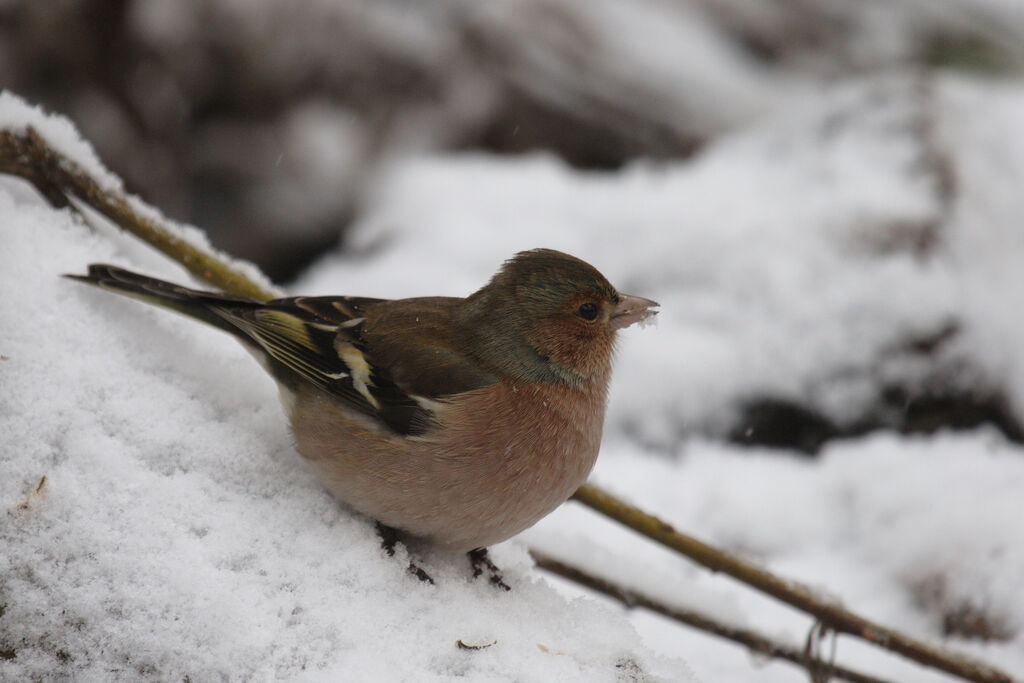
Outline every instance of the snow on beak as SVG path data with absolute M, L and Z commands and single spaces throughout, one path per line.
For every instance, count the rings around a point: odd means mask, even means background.
M 621 295 L 620 300 L 613 311 L 609 323 L 613 330 L 625 328 L 634 324 L 647 321 L 658 313 L 655 309 L 661 305 L 656 302 L 645 298 L 628 295 Z

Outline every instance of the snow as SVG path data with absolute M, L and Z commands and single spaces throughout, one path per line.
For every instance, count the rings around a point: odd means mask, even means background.
M 290 288 L 297 292 L 393 296 L 470 293 L 516 250 L 545 245 L 571 252 L 598 266 L 622 290 L 661 301 L 659 325 L 623 333 L 604 447 L 593 480 L 699 537 L 738 551 L 877 620 L 1017 672 L 1024 671 L 1024 496 L 1024 448 L 990 429 L 912 437 L 883 432 L 828 444 L 818 458 L 725 444 L 718 437 L 742 400 L 764 392 L 804 399 L 841 425 L 859 418 L 893 378 L 926 381 L 936 369 L 912 354 L 891 352 L 903 340 L 957 324 L 960 331 L 936 361 L 954 381 L 990 383 L 1006 392 L 1016 417 L 1024 416 L 1024 330 L 1020 176 L 1024 170 L 1024 87 L 942 77 L 924 83 L 910 75 L 850 82 L 800 101 L 708 147 L 690 163 L 639 163 L 614 174 L 582 174 L 544 155 L 511 160 L 463 154 L 398 162 L 381 178 L 342 254 L 330 255 Z M 67 212 L 50 210 L 14 181 L 0 181 L 0 269 L 5 296 L 0 297 L 0 548 L 0 653 L 0 677 L 104 679 L 296 678 L 302 680 L 802 680 L 790 664 L 753 662 L 743 652 L 639 611 L 630 613 L 535 570 L 526 544 L 609 575 L 674 604 L 693 605 L 800 646 L 812 620 L 668 553 L 572 503 L 492 553 L 514 589 L 506 594 L 471 578 L 467 562 L 424 549 L 415 552 L 438 584 L 427 587 L 405 573 L 407 555 L 386 558 L 370 524 L 333 502 L 295 453 L 271 383 L 235 342 L 183 319 L 57 277 L 95 262 L 111 262 L 187 283 L 184 273 L 105 225 L 92 229 Z M 842 637 L 837 644 L 838 661 L 895 680 L 952 680 Z M 959 609 L 977 610 L 1006 636 L 990 642 L 943 636 L 944 618 Z M 45 120 L 3 96 L 0 122 L 20 124 Z M 955 192 L 946 185 L 945 166 L 955 168 Z M 25 498 L 45 474 L 44 492 Z M 73 139 L 61 149 L 87 149 Z
M 1015 122 L 1022 108 L 1020 89 L 972 86 L 952 80 L 930 86 L 909 75 L 845 84 L 714 145 L 692 163 L 671 165 L 636 164 L 618 175 L 580 174 L 545 156 L 497 162 L 486 157 L 429 158 L 398 165 L 384 181 L 347 243 L 352 252 L 330 258 L 295 286 L 305 292 L 355 291 L 403 297 L 425 291 L 463 295 L 480 285 L 505 257 L 518 250 L 544 244 L 589 259 L 623 290 L 651 297 L 664 304 L 658 334 L 628 334 L 623 342 L 610 420 L 640 433 L 646 441 L 671 449 L 690 430 L 717 435 L 733 422 L 743 400 L 762 393 L 803 400 L 839 425 L 858 424 L 892 383 L 924 387 L 932 378 L 1005 391 L 1023 416 L 1024 362 L 1015 351 L 1024 341 L 1024 326 L 1003 313 L 1012 300 L 1024 304 L 1019 264 L 1024 250 L 1016 218 L 1024 208 L 1014 180 L 1024 169 Z M 893 347 L 940 334 L 954 323 L 964 332 L 929 366 L 911 353 L 893 354 Z M 951 208 L 946 189 L 938 148 L 955 167 L 957 200 Z M 666 372 L 674 382 L 650 381 Z
M 57 276 L 98 260 L 133 264 L 122 237 L 95 234 L 70 216 L 12 196 L 5 181 L 0 195 L 5 247 L 0 258 L 5 290 L 0 316 L 4 321 L 0 437 L 4 477 L 0 479 L 0 496 L 5 512 L 1 526 L 0 640 L 19 654 L 0 663 L 4 679 L 23 680 L 50 674 L 85 679 L 273 677 L 319 680 L 449 680 L 462 674 L 476 680 L 540 679 L 616 680 L 617 665 L 632 660 L 655 680 L 687 680 L 685 665 L 653 656 L 619 613 L 592 601 L 567 601 L 532 570 L 521 543 L 496 549 L 495 556 L 516 588 L 508 595 L 472 578 L 466 560 L 428 554 L 424 562 L 438 583 L 431 588 L 406 575 L 404 559 L 385 558 L 371 525 L 335 504 L 295 453 L 273 387 L 236 343 L 182 320 L 89 290 Z M 17 505 L 45 474 L 45 490 L 20 510 Z M 480 652 L 457 649 L 457 639 L 470 644 L 497 642 Z
M 0 91 L 0 128 L 24 136 L 30 127 L 47 141 L 50 147 L 62 155 L 95 182 L 103 190 L 109 193 L 124 194 L 124 188 L 120 179 L 104 167 L 91 145 L 80 137 L 73 123 L 62 116 L 45 112 L 40 107 L 31 105 L 10 91 Z M 133 213 L 143 219 L 164 226 L 167 231 L 201 253 L 213 255 L 228 263 L 255 283 L 272 290 L 272 285 L 253 264 L 235 259 L 214 249 L 204 233 L 194 226 L 182 225 L 168 219 L 157 209 L 128 195 L 125 200 Z
M 111 190 L 120 190 L 122 185 L 119 179 L 104 168 L 91 145 L 80 137 L 73 123 L 64 117 L 46 112 L 40 107 L 29 104 L 16 95 L 7 91 L 0 91 L 0 128 L 24 135 L 30 126 L 46 139 L 50 146 L 73 160 L 86 172 L 100 183 L 101 187 Z
M 913 438 L 881 434 L 828 447 L 818 462 L 790 459 L 768 451 L 752 452 L 699 441 L 689 444 L 677 471 L 637 465 L 634 457 L 604 457 L 592 479 L 626 498 L 633 499 L 702 538 L 722 546 L 739 549 L 784 576 L 800 580 L 878 622 L 938 642 L 944 612 L 957 605 L 972 605 L 1014 634 L 1022 625 L 1020 586 L 1024 571 L 1024 537 L 1014 520 L 1020 517 L 1024 468 L 1019 447 L 1009 445 L 997 434 L 984 431 Z M 786 642 L 802 644 L 812 621 L 750 592 L 723 591 L 723 579 L 700 572 L 675 577 L 650 573 L 645 591 L 679 596 L 683 603 L 700 606 L 735 623 L 769 629 Z M 837 660 L 894 680 L 937 681 L 949 679 L 914 666 L 892 662 L 848 638 L 840 641 Z M 734 658 L 727 677 L 721 678 L 722 663 L 701 655 L 702 640 L 675 640 L 676 652 L 689 661 L 701 680 L 743 680 L 744 661 Z M 991 646 L 952 638 L 947 644 L 960 651 L 972 651 L 1011 672 L 1022 671 L 1020 636 L 1013 642 Z M 551 518 L 525 536 L 533 546 L 553 547 L 593 521 L 565 516 Z M 634 564 L 665 565 L 663 554 L 625 537 L 605 540 L 591 535 L 590 542 Z M 772 664 L 756 680 L 795 680 L 788 666 Z M 706 604 L 713 600 L 726 603 L 728 611 Z M 623 559 L 617 571 L 629 577 Z M 671 477 L 674 487 L 658 486 Z

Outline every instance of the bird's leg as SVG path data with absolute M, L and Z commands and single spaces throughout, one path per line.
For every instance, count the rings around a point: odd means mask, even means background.
M 399 532 L 392 527 L 376 522 L 376 528 L 377 532 L 381 539 L 381 546 L 389 557 L 393 557 L 395 553 L 395 547 L 399 540 Z M 431 576 L 414 562 L 410 560 L 407 571 L 421 581 L 432 585 L 435 583 Z
M 511 590 L 510 586 L 504 582 L 501 571 L 490 559 L 488 554 L 487 547 L 473 549 L 467 553 L 473 570 L 473 577 L 476 578 L 480 577 L 486 568 L 489 575 L 489 583 L 494 586 L 503 590 L 507 591 Z

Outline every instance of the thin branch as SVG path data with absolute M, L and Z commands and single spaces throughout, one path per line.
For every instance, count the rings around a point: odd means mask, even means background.
M 641 607 L 683 624 L 712 634 L 746 647 L 756 656 L 787 661 L 806 669 L 812 673 L 816 672 L 852 683 L 888 683 L 885 679 L 863 674 L 820 658 L 808 655 L 804 648 L 785 645 L 755 631 L 726 624 L 700 612 L 670 606 L 632 589 L 595 575 L 531 549 L 531 554 L 538 567 L 614 599 L 628 608 Z
M 140 201 L 113 189 L 106 189 L 75 163 L 54 149 L 33 129 L 25 133 L 0 129 L 0 172 L 21 177 L 33 184 L 55 207 L 68 207 L 69 198 L 76 198 L 184 266 L 197 277 L 230 293 L 266 300 L 275 296 L 269 289 L 255 282 L 244 272 L 230 264 L 228 258 L 210 250 L 203 250 L 185 240 L 169 225 L 159 220 L 157 212 Z M 1009 675 L 994 668 L 939 649 L 858 616 L 835 603 L 820 599 L 808 588 L 758 569 L 730 554 L 676 531 L 668 524 L 590 485 L 584 485 L 574 495 L 574 499 L 715 571 L 721 571 L 818 618 L 825 630 L 850 634 L 924 664 L 978 683 L 1014 683 Z
M 225 291 L 262 300 L 274 298 L 274 293 L 259 284 L 212 250 L 204 250 L 184 239 L 170 226 L 145 214 L 157 215 L 156 211 L 116 190 L 105 188 L 75 163 L 53 148 L 33 128 L 23 134 L 8 130 L 0 130 L 0 172 L 19 176 L 31 182 L 51 204 L 59 208 L 67 207 L 69 197 L 77 198 L 122 228 L 181 264 L 198 278 Z
M 815 617 L 830 630 L 855 636 L 881 647 L 903 655 L 917 662 L 978 683 L 1013 683 L 1010 675 L 995 668 L 922 642 L 851 612 L 837 602 L 821 598 L 805 585 L 780 578 L 737 557 L 676 530 L 669 524 L 631 505 L 592 485 L 585 484 L 574 494 L 573 499 L 685 556 L 715 572 L 722 572 Z

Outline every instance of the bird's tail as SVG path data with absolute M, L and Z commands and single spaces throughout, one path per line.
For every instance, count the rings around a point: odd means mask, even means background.
M 86 275 L 65 274 L 65 277 L 87 283 L 178 312 L 218 328 L 249 342 L 248 336 L 224 315 L 226 311 L 260 306 L 261 302 L 251 299 L 212 292 L 191 289 L 168 282 L 142 275 L 114 266 L 103 264 L 91 264 Z

